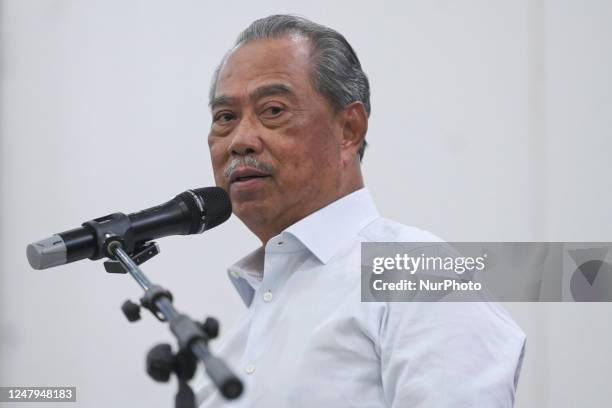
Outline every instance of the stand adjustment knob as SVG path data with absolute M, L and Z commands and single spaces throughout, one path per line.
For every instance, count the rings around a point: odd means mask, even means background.
M 207 317 L 204 322 L 204 323 L 200 325 L 202 329 L 207 335 L 209 339 L 213 339 L 217 337 L 219 333 L 219 329 L 220 329 L 218 320 L 212 317 Z
M 129 300 L 126 300 L 123 304 L 121 308 L 128 321 L 133 322 L 137 321 L 141 318 L 140 313 L 140 306 L 137 304 Z
M 146 369 L 151 378 L 159 382 L 167 382 L 169 379 L 171 374 L 174 370 L 175 362 L 175 357 L 169 344 L 158 344 L 148 352 L 146 362 Z

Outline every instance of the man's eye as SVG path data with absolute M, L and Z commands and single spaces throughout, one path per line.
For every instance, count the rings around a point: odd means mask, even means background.
M 217 114 L 214 119 L 214 122 L 223 124 L 229 122 L 235 118 L 235 116 L 231 113 L 227 112 L 224 112 Z
M 270 106 L 264 110 L 262 114 L 267 117 L 269 117 L 273 118 L 278 116 L 284 112 L 283 108 L 279 106 Z

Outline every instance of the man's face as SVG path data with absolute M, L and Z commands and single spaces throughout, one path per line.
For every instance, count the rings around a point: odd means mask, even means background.
M 316 92 L 310 81 L 310 42 L 300 37 L 288 37 L 279 39 L 259 40 L 240 46 L 233 51 L 222 66 L 211 106 L 213 119 L 208 140 L 216 184 L 230 193 L 234 212 L 260 239 L 267 241 L 271 236 L 333 200 L 340 186 L 341 166 L 340 142 L 342 129 L 328 100 Z

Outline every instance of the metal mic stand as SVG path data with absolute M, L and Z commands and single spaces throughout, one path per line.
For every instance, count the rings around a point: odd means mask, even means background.
M 159 344 L 149 351 L 147 358 L 147 372 L 155 381 L 166 382 L 174 371 L 179 381 L 179 389 L 175 400 L 176 408 L 195 408 L 195 396 L 187 382 L 193 377 L 197 366 L 197 359 L 203 362 L 207 374 L 225 398 L 234 399 L 241 395 L 243 388 L 241 381 L 231 371 L 222 360 L 212 355 L 207 347 L 208 341 L 218 335 L 218 321 L 210 317 L 202 324 L 196 322 L 187 316 L 178 312 L 173 306 L 171 293 L 160 286 L 152 283 L 144 274 L 138 265 L 158 254 L 160 250 L 155 242 L 148 242 L 136 248 L 131 256 L 126 253 L 122 241 L 106 236 L 105 251 L 112 258 L 104 263 L 105 269 L 111 273 L 129 273 L 144 290 L 144 295 L 140 300 L 141 306 L 151 311 L 158 320 L 169 323 L 170 329 L 177 339 L 179 349 L 177 353 L 173 353 L 169 344 Z M 133 322 L 140 319 L 140 306 L 128 300 L 123 304 L 122 309 L 129 321 Z

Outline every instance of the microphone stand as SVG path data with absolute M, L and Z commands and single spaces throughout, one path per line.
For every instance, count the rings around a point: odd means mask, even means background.
M 173 354 L 169 344 L 159 344 L 150 350 L 147 356 L 147 372 L 155 381 L 168 382 L 171 373 L 175 373 L 179 382 L 179 389 L 175 399 L 175 408 L 195 408 L 195 397 L 193 391 L 187 383 L 195 374 L 198 358 L 204 365 L 205 371 L 221 393 L 227 399 L 234 399 L 242 394 L 243 384 L 221 359 L 212 355 L 207 346 L 208 341 L 218 336 L 219 326 L 217 320 L 210 317 L 202 324 L 177 311 L 172 304 L 172 294 L 162 287 L 151 282 L 144 274 L 138 265 L 158 254 L 160 249 L 155 242 L 148 242 L 136 248 L 131 256 L 126 253 L 123 243 L 107 234 L 103 247 L 110 259 L 103 264 L 108 273 L 128 273 L 134 278 L 144 291 L 144 295 L 140 300 L 141 306 L 150 310 L 157 319 L 163 322 L 168 322 L 171 330 L 178 342 L 178 352 Z M 134 322 L 140 319 L 140 306 L 128 300 L 123 304 L 122 309 L 128 320 Z

